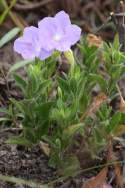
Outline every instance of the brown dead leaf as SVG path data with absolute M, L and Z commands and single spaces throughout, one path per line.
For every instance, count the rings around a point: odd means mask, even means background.
M 50 149 L 49 144 L 46 143 L 42 141 L 40 141 L 39 145 L 41 150 L 43 151 L 46 156 L 50 156 Z
M 14 12 L 10 11 L 12 12 L 9 13 L 12 20 L 17 27 L 21 28 L 22 31 L 24 28 L 24 27 L 28 26 L 28 25 L 24 19 L 18 14 Z
M 124 184 L 122 175 L 121 174 L 121 167 L 117 165 L 115 165 L 115 170 L 116 180 L 116 184 L 117 186 L 115 187 L 120 188 L 124 188 Z
M 106 178 L 108 170 L 108 168 L 106 167 L 102 169 L 96 177 L 93 177 L 85 182 L 82 187 L 83 188 L 109 188 L 105 186 L 108 185 L 106 183 Z
M 93 34 L 88 34 L 87 37 L 87 41 L 90 47 L 93 46 L 95 46 L 99 48 L 102 44 L 103 42 L 102 38 L 99 36 L 99 37 Z
M 120 105 L 120 111 L 124 113 L 125 113 L 125 102 L 123 98 L 121 98 Z
M 125 113 L 125 101 L 122 96 L 121 92 L 118 85 L 117 84 L 117 88 L 120 96 L 120 111 L 124 113 Z
M 121 125 L 123 124 L 117 126 L 117 127 L 113 132 L 113 136 L 117 136 L 115 137 L 120 136 L 125 133 L 125 125 Z
M 107 95 L 106 97 L 105 93 L 100 92 L 96 97 L 95 96 L 92 102 L 92 103 L 87 111 L 81 116 L 80 121 L 82 121 L 83 120 L 85 116 L 92 116 L 93 114 L 94 113 L 98 110 L 103 102 L 107 100 Z

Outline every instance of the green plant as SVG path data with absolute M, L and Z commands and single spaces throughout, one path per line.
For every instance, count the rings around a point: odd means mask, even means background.
M 81 135 L 83 141 L 93 157 L 98 157 L 100 152 L 107 147 L 110 137 L 115 138 L 115 131 L 117 130 L 118 126 L 125 123 L 125 114 L 119 111 L 115 112 L 109 103 L 116 97 L 117 92 L 117 88 L 116 86 L 118 82 L 124 74 L 125 67 L 124 64 L 125 54 L 120 51 L 120 47 L 117 35 L 113 44 L 104 43 L 104 44 L 100 49 L 94 46 L 90 47 L 85 38 L 79 45 L 80 54 L 84 56 L 76 61 L 79 63 L 76 63 L 71 51 L 64 54 L 69 64 L 69 68 L 68 72 L 63 71 L 60 75 L 58 59 L 61 56 L 59 52 L 55 52 L 51 57 L 44 61 L 37 59 L 26 68 L 26 78 L 23 78 L 19 75 L 15 73 L 16 69 L 16 65 L 11 68 L 13 77 L 17 85 L 23 93 L 24 99 L 18 101 L 14 99 L 10 99 L 10 102 L 13 106 L 14 113 L 17 114 L 17 118 L 21 122 L 22 128 L 22 134 L 18 137 L 10 138 L 7 142 L 31 146 L 37 143 L 41 140 L 48 143 L 50 147 L 50 159 L 49 164 L 54 167 L 62 168 L 65 172 L 65 174 L 71 175 L 72 172 L 79 168 L 79 164 L 76 153 L 72 149 L 73 145 L 77 144 L 77 147 L 82 150 L 86 149 L 79 144 L 75 138 L 76 135 Z M 93 89 L 98 86 L 97 96 L 93 97 Z M 100 70 L 101 65 L 103 66 L 104 74 Z M 18 63 L 17 68 L 20 67 Z

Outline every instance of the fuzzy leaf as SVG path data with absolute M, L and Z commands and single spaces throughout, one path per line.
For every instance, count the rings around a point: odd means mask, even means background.
M 25 94 L 25 89 L 27 84 L 25 80 L 20 76 L 16 74 L 13 74 L 14 80 L 15 78 L 16 83 L 21 89 Z
M 116 129 L 119 124 L 119 123 L 121 119 L 121 113 L 118 112 L 113 115 L 109 125 L 107 128 L 108 133 L 109 133 Z
M 2 48 L 5 44 L 9 42 L 20 32 L 20 28 L 16 27 L 14 28 L 6 34 L 0 39 L 0 48 Z
M 24 67 L 25 66 L 34 62 L 33 60 L 23 60 L 21 61 L 20 61 L 13 65 L 10 69 L 8 74 L 12 74 L 10 73 L 17 71 L 19 69 Z

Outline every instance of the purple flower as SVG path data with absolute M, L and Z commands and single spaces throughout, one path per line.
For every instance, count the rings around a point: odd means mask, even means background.
M 26 27 L 24 30 L 23 36 L 17 39 L 14 44 L 14 50 L 20 54 L 21 54 L 24 59 L 34 59 L 35 57 L 39 58 L 43 60 L 52 55 L 52 52 L 55 50 L 62 51 L 60 52 L 68 51 L 71 47 L 73 45 L 80 39 L 81 31 L 81 30 L 78 26 L 74 25 L 72 25 L 69 16 L 63 11 L 61 11 L 54 16 L 56 17 L 47 17 L 40 21 L 38 25 L 39 27 L 37 28 L 32 26 L 30 27 Z
M 40 38 L 41 42 L 43 45 L 44 49 L 49 50 L 47 51 L 54 50 L 58 50 L 62 52 L 64 51 L 68 51 L 71 47 L 73 45 L 80 39 L 81 31 L 81 30 L 78 26 L 74 25 L 72 25 L 68 14 L 67 14 L 63 11 L 61 11 L 54 16 L 56 17 L 47 17 L 40 21 L 38 25 L 40 30 Z
M 52 51 L 47 51 L 46 49 L 42 48 L 42 44 L 40 43 L 39 34 L 39 29 L 35 27 L 31 26 L 32 27 L 26 27 L 24 30 L 23 36 L 17 39 L 14 43 L 14 50 L 20 54 L 21 54 L 24 59 L 34 59 L 36 57 L 40 58 L 42 60 L 46 59 L 48 57 L 52 54 Z

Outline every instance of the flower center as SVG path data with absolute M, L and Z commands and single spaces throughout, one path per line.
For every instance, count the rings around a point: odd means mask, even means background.
M 36 47 L 36 51 L 39 52 L 41 51 L 41 48 L 40 47 Z
M 53 39 L 58 42 L 59 40 L 60 42 L 61 36 L 60 34 L 55 34 L 57 35 L 54 35 Z

